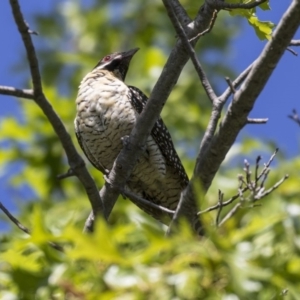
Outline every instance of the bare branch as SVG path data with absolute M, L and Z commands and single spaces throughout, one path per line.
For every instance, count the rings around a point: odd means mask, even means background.
M 291 40 L 290 44 L 288 45 L 291 46 L 300 46 L 300 40 Z
M 252 63 L 232 82 L 232 87 L 235 89 L 237 87 L 246 79 L 252 68 L 254 63 Z M 226 102 L 226 101 L 232 93 L 233 94 L 234 94 L 232 88 L 229 86 L 221 96 L 219 96 L 219 101 L 222 102 Z
M 95 183 L 86 168 L 83 160 L 76 150 L 72 142 L 71 138 L 59 117 L 53 109 L 51 105 L 46 98 L 43 92 L 40 73 L 39 70 L 39 66 L 35 50 L 30 34 L 33 33 L 29 28 L 23 17 L 18 0 L 10 0 L 13 15 L 25 47 L 29 64 L 33 86 L 34 101 L 38 104 L 48 119 L 60 140 L 67 155 L 68 161 L 71 168 L 84 186 L 93 210 L 95 214 L 103 213 L 102 203 Z
M 177 33 L 189 54 L 196 70 L 201 82 L 208 97 L 213 104 L 217 101 L 217 97 L 199 61 L 197 57 L 194 49 L 191 45 L 184 30 L 182 26 L 179 22 L 172 6 L 171 1 L 167 0 L 163 0 L 163 2 L 170 18 Z
M 206 29 L 189 40 L 190 43 L 192 41 L 203 36 L 211 31 L 214 25 L 217 18 L 218 10 L 214 10 L 211 21 L 207 29 Z
M 6 86 L 0 86 L 0 94 L 13 96 L 17 97 L 22 98 L 33 100 L 34 100 L 34 95 L 33 90 L 27 89 L 19 89 L 14 87 Z
M 268 172 L 270 166 L 275 157 L 279 150 L 279 148 L 276 148 L 274 152 L 267 163 L 265 164 L 263 169 L 260 174 L 259 174 L 257 178 L 258 180 L 263 176 L 265 176 L 263 175 L 267 173 L 265 172 Z
M 289 176 L 286 174 L 283 178 L 266 191 L 265 192 L 263 186 L 267 175 L 263 178 L 263 182 L 261 183 L 260 188 L 256 189 L 257 183 L 257 182 L 251 186 L 250 187 L 248 183 L 247 186 L 252 192 L 251 195 L 252 196 L 250 200 L 253 204 L 254 203 L 263 198 L 267 196 L 280 186 Z M 223 219 L 219 224 L 218 226 L 222 225 L 234 215 L 242 205 L 244 203 L 249 202 L 249 198 L 247 199 L 244 198 L 244 189 L 242 189 L 243 182 L 242 180 L 240 186 L 238 190 L 239 192 L 240 202 L 237 203 L 229 212 Z M 219 204 L 219 209 L 224 206 L 220 204 Z
M 220 209 L 221 206 L 224 207 L 229 205 L 239 198 L 242 201 L 244 201 L 244 193 L 249 190 L 250 190 L 252 194 L 251 201 L 254 202 L 268 195 L 279 186 L 282 182 L 288 178 L 288 175 L 285 175 L 284 179 L 282 179 L 272 187 L 266 191 L 264 191 L 264 184 L 270 171 L 270 165 L 274 159 L 274 158 L 278 151 L 278 147 L 271 156 L 267 163 L 264 166 L 260 174 L 258 174 L 259 164 L 261 160 L 261 156 L 258 156 L 256 160 L 255 166 L 254 181 L 251 180 L 251 172 L 249 166 L 249 164 L 246 160 L 244 163 L 245 165 L 244 170 L 246 177 L 246 181 L 244 180 L 244 176 L 240 174 L 238 177 L 239 185 L 238 189 L 238 193 L 226 201 L 222 201 L 222 204 L 220 204 L 220 201 L 215 205 L 208 208 L 197 213 L 198 216 L 211 211 L 215 210 Z M 260 179 L 261 183 L 259 184 Z
M 289 178 L 289 176 L 287 173 L 284 177 L 275 184 L 269 189 L 255 197 L 255 201 L 259 200 L 264 197 L 265 197 L 271 193 L 280 186 L 283 182 Z
M 234 87 L 232 82 L 229 77 L 225 77 L 225 79 L 230 89 L 232 94 L 234 94 L 236 91 Z
M 70 177 L 75 176 L 75 175 L 74 171 L 71 167 L 66 173 L 57 175 L 57 177 L 56 175 L 57 179 L 61 179 L 59 180 L 64 179 Z
M 14 217 L 2 203 L 1 201 L 0 203 L 0 208 L 4 213 L 18 228 L 24 232 L 29 235 L 31 234 L 29 229 L 23 225 L 22 224 L 18 219 Z M 61 246 L 57 244 L 52 242 L 48 242 L 49 245 L 53 248 L 57 250 L 62 252 L 64 251 L 62 247 Z
M 207 191 L 215 175 L 227 153 L 236 139 L 237 135 L 247 122 L 248 115 L 252 109 L 257 98 L 263 89 L 284 52 L 291 39 L 297 30 L 300 24 L 300 4 L 299 0 L 294 0 L 287 10 L 276 28 L 272 38 L 265 47 L 258 59 L 254 63 L 249 74 L 240 89 L 234 94 L 233 101 L 229 107 L 227 112 L 223 120 L 220 125 L 219 130 L 214 136 L 209 148 L 204 155 L 198 157 L 195 172 L 199 177 L 204 191 Z
M 253 2 L 247 3 L 227 3 L 223 1 L 217 0 L 209 0 L 209 2 L 211 1 L 214 6 L 219 9 L 251 9 L 256 7 L 267 1 L 269 0 L 254 0 Z
M 293 114 L 287 116 L 294 121 L 300 126 L 300 119 L 298 114 L 295 108 L 294 110 L 293 108 L 292 113 Z
M 247 124 L 266 124 L 268 122 L 268 118 L 247 118 Z
M 290 52 L 295 56 L 298 56 L 298 53 L 289 47 L 287 47 L 286 50 Z
M 241 207 L 242 203 L 240 202 L 238 202 L 226 215 L 218 225 L 218 227 L 220 227 L 234 215 L 238 210 Z
M 222 110 L 227 100 L 233 91 L 238 86 L 243 82 L 250 72 L 253 64 L 252 64 L 246 68 L 233 82 L 229 81 L 232 86 L 227 89 L 226 90 L 218 99 L 219 100 L 214 103 L 213 107 L 209 122 L 203 138 L 201 142 L 200 149 L 198 154 L 198 158 L 204 157 L 206 152 L 209 148 L 216 130 L 219 119 L 220 119 Z
M 220 217 L 223 207 L 223 201 L 224 195 L 219 189 L 219 198 L 218 205 L 219 205 L 216 218 L 216 225 L 217 227 L 220 221 Z
M 183 7 L 178 0 L 170 0 L 175 13 L 180 23 L 184 26 L 191 22 L 191 20 L 190 18 Z
M 259 155 L 256 160 L 255 169 L 255 181 L 257 182 L 259 180 L 258 176 L 259 162 L 261 161 L 262 157 Z
M 90 233 L 94 231 L 95 216 L 92 210 L 91 212 L 86 220 L 83 231 L 85 233 Z
M 2 203 L 1 201 L 0 204 L 0 208 L 11 221 L 20 229 L 24 232 L 28 234 L 30 234 L 30 233 L 29 229 L 21 224 L 22 223 L 18 221 L 6 208 Z
M 123 190 L 122 193 L 122 194 L 126 196 L 134 202 L 139 203 L 146 204 L 144 205 L 150 206 L 156 209 L 166 213 L 174 215 L 175 211 L 171 210 L 160 205 L 158 205 L 143 198 L 127 190 Z

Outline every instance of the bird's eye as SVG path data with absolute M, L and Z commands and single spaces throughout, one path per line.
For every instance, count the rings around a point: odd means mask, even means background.
M 106 62 L 110 60 L 111 58 L 111 56 L 109 55 L 107 56 L 105 56 L 103 60 L 104 61 Z

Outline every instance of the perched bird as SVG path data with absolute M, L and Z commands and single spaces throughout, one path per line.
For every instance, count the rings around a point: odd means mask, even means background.
M 75 121 L 75 127 L 76 135 L 80 145 L 90 162 L 101 172 L 106 173 L 110 171 L 117 156 L 123 147 L 122 138 L 130 134 L 134 126 L 138 116 L 142 111 L 148 99 L 146 95 L 137 88 L 132 86 L 127 86 L 124 82 L 132 57 L 139 50 L 136 48 L 125 52 L 118 52 L 105 56 L 95 67 L 92 71 L 85 76 L 81 82 L 76 102 L 77 108 L 77 113 Z M 156 204 L 175 210 L 179 202 L 181 191 L 187 186 L 189 179 L 175 149 L 169 131 L 160 117 L 155 124 L 147 140 L 144 151 L 133 170 L 125 188 L 138 196 Z M 164 223 L 168 223 L 171 216 L 146 204 L 130 199 L 143 210 L 157 219 Z

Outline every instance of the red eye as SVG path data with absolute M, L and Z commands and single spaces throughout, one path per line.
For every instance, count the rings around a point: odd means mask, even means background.
M 107 62 L 108 61 L 112 58 L 111 57 L 109 54 L 108 56 L 104 57 L 103 61 Z

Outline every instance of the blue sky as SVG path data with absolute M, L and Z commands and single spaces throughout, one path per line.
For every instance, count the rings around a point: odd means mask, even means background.
M 287 51 L 275 71 L 266 87 L 259 97 L 255 107 L 251 113 L 250 117 L 257 118 L 269 118 L 269 122 L 265 125 L 248 125 L 239 136 L 239 140 L 244 136 L 254 136 L 264 141 L 273 141 L 287 157 L 292 157 L 299 154 L 300 128 L 286 116 L 295 108 L 300 112 L 300 47 L 294 47 L 294 50 L 299 52 L 298 58 Z M 0 1 L 0 20 L 1 24 L 0 29 L 1 40 L 0 55 L 0 85 L 8 85 L 23 88 L 28 88 L 22 85 L 24 81 L 24 73 L 18 75 L 12 68 L 17 63 L 24 52 L 24 48 L 21 39 L 14 23 L 9 4 L 9 1 Z M 237 73 L 244 70 L 259 54 L 266 43 L 259 41 L 252 28 L 245 22 L 240 35 L 233 40 L 230 58 L 230 63 Z M 54 4 L 61 1 L 55 0 L 46 0 L 40 1 L 28 0 L 26 1 L 21 1 L 22 9 L 26 20 L 32 25 L 32 15 L 37 12 L 47 13 Z M 263 20 L 272 20 L 276 25 L 291 1 L 271 1 L 272 11 L 260 12 L 259 17 Z M 11 97 L 0 95 L 1 107 L 0 114 L 0 118 L 7 115 L 19 116 L 18 105 L 16 100 Z M 5 182 L 0 176 L 0 201 L 7 203 L 10 201 Z M 295 38 L 300 39 L 300 31 L 299 29 Z

